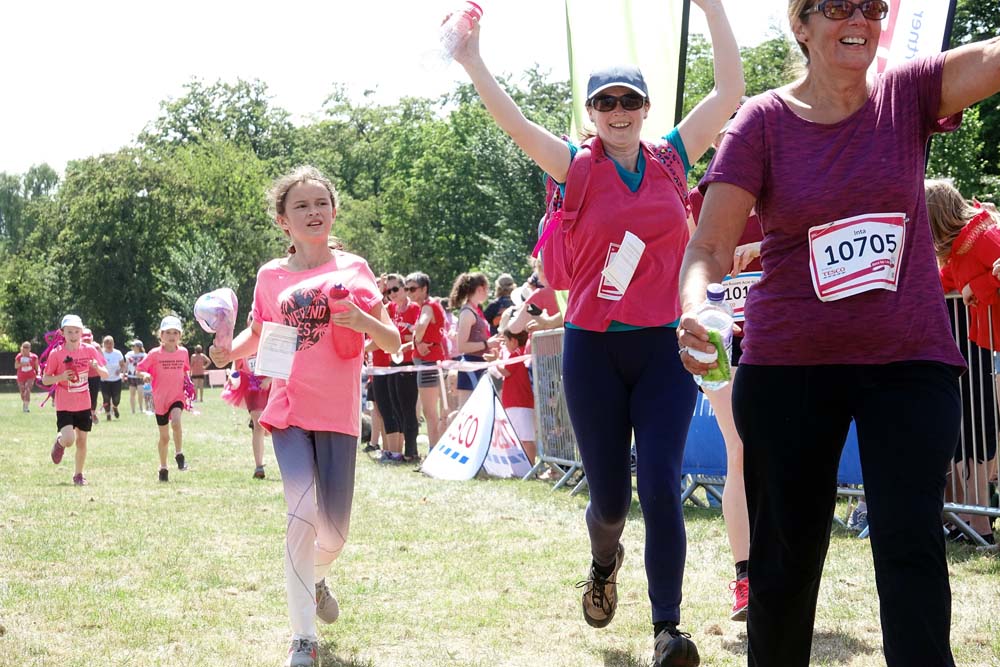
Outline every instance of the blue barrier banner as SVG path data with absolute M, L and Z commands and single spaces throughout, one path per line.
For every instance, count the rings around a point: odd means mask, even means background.
M 687 438 L 681 472 L 686 475 L 722 476 L 726 475 L 726 453 L 724 441 L 706 394 L 699 393 Z M 838 485 L 854 485 L 861 484 L 862 480 L 856 429 L 852 422 L 841 458 L 838 473 Z

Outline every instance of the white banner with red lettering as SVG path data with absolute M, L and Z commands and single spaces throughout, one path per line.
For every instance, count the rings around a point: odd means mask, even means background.
M 889 0 L 890 11 L 883 23 L 883 29 L 876 55 L 876 59 L 872 67 L 880 73 L 891 67 L 919 57 L 936 54 L 942 51 L 945 37 L 949 32 L 949 20 L 953 13 L 954 0 Z
M 474 478 L 484 466 L 488 474 L 499 477 L 524 477 L 532 468 L 494 391 L 491 379 L 485 374 L 468 400 L 421 466 L 421 471 L 432 478 L 450 480 L 466 480 Z

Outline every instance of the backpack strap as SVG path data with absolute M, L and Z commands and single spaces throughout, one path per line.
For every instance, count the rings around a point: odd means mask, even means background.
M 576 153 L 567 172 L 566 181 L 561 192 L 558 184 L 550 176 L 546 178 L 548 195 L 544 227 L 532 252 L 532 257 L 538 257 L 540 251 L 563 221 L 572 223 L 576 220 L 589 184 L 593 155 L 590 143 L 585 143 Z M 554 219 L 555 214 L 561 211 L 561 217 Z
M 690 212 L 690 203 L 688 195 L 687 179 L 682 160 L 671 143 L 667 141 L 657 145 L 646 141 L 641 141 L 641 148 L 646 150 L 649 158 L 646 162 L 651 162 L 661 169 L 668 177 L 673 184 L 685 208 Z

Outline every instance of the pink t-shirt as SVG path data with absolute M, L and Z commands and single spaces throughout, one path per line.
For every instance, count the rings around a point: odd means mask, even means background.
M 90 345 L 81 344 L 79 349 L 71 351 L 66 349 L 64 345 L 59 346 L 52 350 L 47 359 L 45 369 L 45 375 L 60 375 L 64 370 L 71 369 L 77 372 L 77 379 L 56 383 L 55 404 L 57 411 L 89 411 L 91 405 L 88 381 L 88 372 L 91 360 L 97 361 L 98 365 L 104 365 L 103 355 Z
M 177 402 L 184 403 L 186 398 L 184 391 L 184 382 L 190 370 L 188 351 L 181 345 L 173 352 L 167 352 L 159 346 L 152 349 L 144 359 L 137 365 L 137 370 L 151 375 L 154 409 L 155 413 L 161 415 L 167 414 L 171 405 Z
M 712 182 L 732 183 L 754 195 L 764 237 L 761 249 L 762 279 L 750 292 L 746 305 L 747 326 L 741 363 L 764 365 L 878 364 L 913 360 L 938 361 L 958 367 L 965 367 L 951 333 L 928 221 L 924 194 L 925 146 L 932 133 L 956 129 L 962 117 L 939 119 L 944 55 L 910 61 L 889 70 L 875 80 L 868 100 L 860 110 L 836 124 L 819 124 L 802 119 L 773 91 L 755 97 L 743 106 L 726 135 L 703 180 L 710 194 Z M 896 291 L 876 289 L 835 301 L 823 302 L 816 296 L 810 275 L 808 229 L 861 214 L 903 212 L 908 216 Z
M 21 382 L 32 379 L 36 377 L 39 364 L 37 355 L 31 352 L 26 355 L 19 352 L 15 358 L 15 363 L 17 371 L 16 375 L 17 381 Z
M 383 300 L 376 280 L 366 261 L 361 257 L 341 251 L 334 251 L 334 259 L 309 271 L 294 272 L 283 268 L 280 259 L 272 260 L 258 271 L 254 295 L 253 317 L 256 322 L 273 322 L 298 328 L 299 342 L 288 380 L 273 379 L 269 401 L 259 421 L 269 430 L 283 429 L 295 426 L 308 431 L 337 432 L 355 436 L 360 434 L 360 377 L 364 353 L 360 352 L 352 358 L 343 358 L 336 353 L 331 332 L 330 292 L 340 284 L 350 292 L 352 301 L 367 313 Z

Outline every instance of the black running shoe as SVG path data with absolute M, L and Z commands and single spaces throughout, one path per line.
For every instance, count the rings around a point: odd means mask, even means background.
M 183 453 L 179 453 L 174 457 L 178 467 L 178 470 L 183 471 L 187 470 L 188 468 L 185 461 L 185 457 Z
M 690 634 L 678 631 L 675 625 L 668 625 L 657 634 L 654 643 L 654 667 L 697 667 L 700 663 L 700 657 L 695 644 L 690 638 Z
M 161 468 L 159 471 L 159 482 L 168 482 L 168 470 L 165 468 Z

